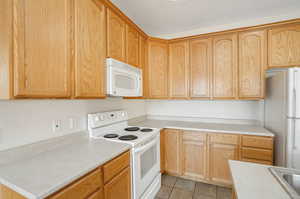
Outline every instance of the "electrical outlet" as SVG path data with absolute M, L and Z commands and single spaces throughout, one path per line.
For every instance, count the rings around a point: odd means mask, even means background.
M 57 132 L 61 130 L 61 120 L 53 120 L 52 126 L 53 132 Z

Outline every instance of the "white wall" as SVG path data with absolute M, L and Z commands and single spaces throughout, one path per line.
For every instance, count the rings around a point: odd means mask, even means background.
M 211 120 L 212 122 L 226 120 L 232 120 L 232 122 L 244 121 L 254 122 L 260 124 L 263 120 L 264 116 L 263 101 L 216 101 L 182 100 L 174 100 L 170 101 L 166 100 L 148 100 L 146 104 L 147 109 L 147 113 L 149 117 L 157 118 L 161 117 L 186 117 L 204 119 L 207 121 Z
M 141 116 L 146 114 L 145 109 L 145 102 L 142 100 L 130 100 L 130 102 L 117 98 L 109 98 L 105 100 L 24 100 L 0 101 L 0 150 L 4 150 L 10 148 L 43 140 L 55 137 L 60 136 L 87 129 L 86 124 L 86 115 L 91 112 L 106 111 L 121 109 L 127 110 L 130 118 Z M 54 133 L 52 130 L 52 126 L 53 120 L 61 120 L 62 127 L 60 131 Z M 71 129 L 69 127 L 69 118 L 75 118 L 75 128 Z

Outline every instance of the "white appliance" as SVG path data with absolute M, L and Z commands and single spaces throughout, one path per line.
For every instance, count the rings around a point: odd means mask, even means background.
M 111 96 L 130 97 L 137 97 L 142 96 L 143 89 L 142 82 L 142 70 L 136 67 L 131 66 L 127 64 L 116 60 L 111 58 L 107 58 L 109 59 L 106 59 L 107 73 L 107 94 Z
M 126 111 L 115 111 L 113 112 L 109 112 L 89 114 L 88 117 L 88 126 L 90 137 L 94 139 L 105 139 L 114 142 L 119 142 L 126 143 L 132 146 L 131 152 L 132 184 L 132 199 L 154 199 L 161 186 L 160 161 L 160 131 L 159 129 L 136 127 L 128 127 L 128 117 Z
M 300 169 L 300 68 L 290 68 L 288 69 L 278 69 L 267 71 L 266 91 L 265 108 L 265 127 L 271 131 L 276 135 L 275 140 L 275 165 L 297 169 Z

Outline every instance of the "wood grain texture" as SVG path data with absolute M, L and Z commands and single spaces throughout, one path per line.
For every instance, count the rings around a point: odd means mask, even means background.
M 148 94 L 148 98 L 153 99 L 165 99 L 169 97 L 168 88 L 168 44 L 166 43 L 150 40 L 148 43 L 148 63 L 147 67 L 149 92 Z
M 95 193 L 86 199 L 104 199 L 104 194 L 103 189 L 101 189 Z
M 260 31 L 250 32 L 244 32 L 239 34 L 239 83 L 238 90 L 239 98 L 248 98 L 257 99 L 264 98 L 265 74 L 265 70 L 267 66 L 267 30 L 261 30 Z
M 268 33 L 268 64 L 269 68 L 276 67 L 300 66 L 300 22 L 295 24 L 278 27 L 271 28 Z
M 237 34 L 228 34 L 230 35 L 225 35 L 214 37 L 213 42 L 214 53 L 213 76 L 213 98 L 218 99 L 237 99 Z
M 207 176 L 207 153 L 206 134 L 197 132 L 184 131 L 182 137 L 182 153 L 181 157 L 182 165 L 182 175 L 194 179 L 205 179 Z
M 130 167 L 129 167 L 125 169 L 115 177 L 108 183 L 104 186 L 104 194 L 105 194 L 104 198 L 107 199 L 131 199 L 131 180 Z
M 126 25 L 126 62 L 131 65 L 138 67 L 142 67 L 140 66 L 139 65 L 139 57 L 140 53 L 139 48 L 139 35 L 137 31 L 132 27 L 128 25 Z
M 273 152 L 272 150 L 262 149 L 253 148 L 247 147 L 243 147 L 241 151 L 241 154 L 242 158 L 249 159 L 259 160 L 272 162 L 273 160 Z
M 164 132 L 165 132 L 164 130 L 160 132 L 160 169 L 161 173 L 164 173 L 165 171 L 165 136 Z
M 189 43 L 187 42 L 181 42 L 177 43 L 173 43 L 169 45 L 169 92 L 170 98 L 177 99 L 185 99 L 189 98 Z
M 17 97 L 43 97 L 47 98 L 52 97 L 70 97 L 71 93 L 71 50 L 72 12 L 73 0 L 53 0 L 49 1 L 31 0 L 13 0 L 14 8 L 14 33 L 13 37 L 14 45 L 14 95 Z
M 235 145 L 239 144 L 239 135 L 235 134 L 223 134 L 219 133 L 217 134 L 210 134 L 210 142 L 214 143 L 227 144 L 231 144 Z
M 274 139 L 271 137 L 252 136 L 247 136 L 243 135 L 241 139 L 241 145 L 244 147 L 251 147 L 255 148 L 268 149 L 273 150 L 274 143 Z
M 164 132 L 164 142 L 165 156 L 165 169 L 166 173 L 176 175 L 181 175 L 182 168 L 181 165 L 182 164 L 181 159 L 181 131 L 172 129 L 166 129 Z
M 0 184 L 0 198 L 3 199 L 26 199 L 26 198 L 12 190 L 5 186 Z
M 123 62 L 126 62 L 126 23 L 115 13 L 109 9 L 107 9 L 107 55 L 108 57 L 116 59 Z
M 207 38 L 203 39 L 201 38 L 199 39 L 190 41 L 190 97 L 193 98 L 209 99 L 211 97 L 212 69 L 212 40 L 211 38 Z
M 12 29 L 12 3 L 14 3 L 10 0 L 1 0 L 0 3 L 0 25 L 1 29 L 0 34 L 0 99 L 10 99 L 12 96 L 13 87 L 12 68 Z
M 103 186 L 103 174 L 101 169 L 96 169 L 96 170 L 87 175 L 69 186 L 56 194 L 52 196 L 48 197 L 48 199 L 69 199 L 73 198 L 84 199 L 95 192 L 100 188 Z
M 222 183 L 226 185 L 230 185 L 232 184 L 232 180 L 229 165 L 228 160 L 238 160 L 239 156 L 238 155 L 238 145 L 224 144 L 210 143 L 209 148 L 209 172 L 210 180 L 213 182 Z
M 75 0 L 75 98 L 101 98 L 105 97 L 106 93 L 106 74 L 105 70 L 106 46 L 106 10 L 104 5 L 98 4 L 96 5 L 93 0 Z
M 119 173 L 124 169 L 130 165 L 130 152 L 127 152 L 123 154 L 112 160 L 108 163 L 103 166 L 104 179 L 104 183 L 106 183 L 112 179 L 115 176 Z

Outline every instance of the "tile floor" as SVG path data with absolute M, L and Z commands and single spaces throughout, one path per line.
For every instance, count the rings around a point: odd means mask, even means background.
M 155 199 L 231 199 L 231 189 L 203 183 L 199 182 L 195 182 L 190 180 L 188 180 L 167 175 L 163 175 L 162 178 L 162 186 L 160 190 Z

